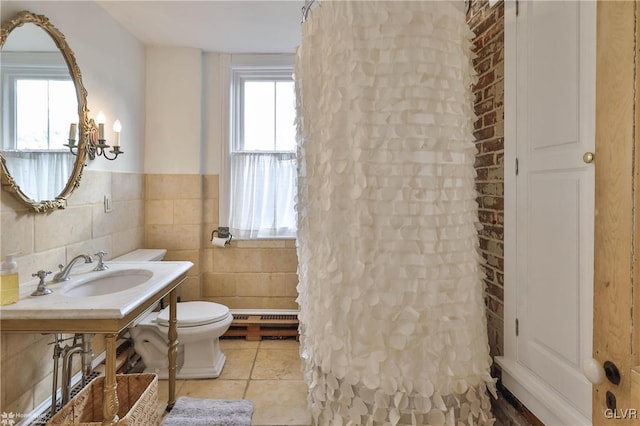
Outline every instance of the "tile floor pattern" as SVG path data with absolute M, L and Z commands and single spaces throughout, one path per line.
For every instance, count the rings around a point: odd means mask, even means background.
M 234 399 L 248 399 L 254 402 L 252 425 L 261 426 L 289 425 L 304 426 L 311 424 L 311 418 L 307 403 L 307 387 L 303 379 L 299 354 L 299 343 L 294 340 L 263 340 L 259 342 L 252 342 L 236 339 L 221 339 L 221 347 L 227 358 L 225 366 L 220 377 L 216 379 L 178 380 L 176 384 L 177 396 L 189 396 L 195 398 Z M 164 411 L 168 395 L 168 382 L 162 379 L 159 383 L 159 410 Z
M 221 347 L 227 358 L 226 364 L 220 377 L 216 379 L 178 380 L 176 384 L 177 396 L 189 396 L 195 398 L 234 399 L 248 399 L 254 402 L 254 411 L 251 425 L 260 426 L 283 426 L 287 425 L 306 426 L 311 424 L 311 418 L 307 403 L 307 387 L 303 379 L 299 354 L 299 342 L 292 340 L 263 340 L 259 342 L 253 342 L 237 339 L 221 339 Z M 168 381 L 159 380 L 159 411 L 164 414 L 168 393 Z M 497 419 L 495 426 L 512 425 L 522 426 L 529 423 L 507 422 Z

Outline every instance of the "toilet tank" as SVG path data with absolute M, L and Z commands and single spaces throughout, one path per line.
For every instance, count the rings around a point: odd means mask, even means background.
M 165 257 L 167 250 L 165 249 L 138 249 L 110 260 L 113 262 L 128 262 L 151 261 L 161 261 Z

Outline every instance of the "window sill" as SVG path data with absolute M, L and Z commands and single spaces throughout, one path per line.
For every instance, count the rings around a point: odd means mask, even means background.
M 267 237 L 269 238 L 245 239 L 239 239 L 233 238 L 230 243 L 231 247 L 242 248 L 296 248 L 296 237 Z

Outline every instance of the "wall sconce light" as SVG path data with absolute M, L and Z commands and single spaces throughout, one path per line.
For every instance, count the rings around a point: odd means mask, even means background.
M 89 119 L 88 130 L 85 138 L 87 154 L 90 160 L 94 160 L 98 156 L 102 156 L 109 160 L 114 160 L 123 152 L 120 148 L 119 142 L 120 134 L 122 127 L 120 121 L 116 120 L 113 125 L 113 146 L 106 144 L 106 140 L 104 134 L 104 128 L 106 119 L 101 110 L 96 118 L 97 126 L 93 119 Z M 69 148 L 72 155 L 77 155 L 80 143 L 76 144 L 76 140 L 77 124 L 73 122 L 70 126 L 68 144 L 63 145 Z M 107 151 L 111 146 L 111 150 Z

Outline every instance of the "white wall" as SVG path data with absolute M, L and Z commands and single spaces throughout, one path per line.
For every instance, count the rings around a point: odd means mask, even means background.
M 202 52 L 195 48 L 161 47 L 147 47 L 146 97 L 146 140 L 144 166 L 145 174 L 200 174 L 202 170 L 202 154 L 201 150 L 202 140 Z
M 145 104 L 144 106 L 145 53 L 144 46 L 121 26 L 103 9 L 94 2 L 82 1 L 9 1 L 1 0 L 0 15 L 2 21 L 12 18 L 19 11 L 26 10 L 47 16 L 53 25 L 64 34 L 82 73 L 83 82 L 88 93 L 87 100 L 90 117 L 95 119 L 99 111 L 103 111 L 107 118 L 106 137 L 110 139 L 112 123 L 118 118 L 122 124 L 121 143 L 124 153 L 115 162 L 102 159 L 90 161 L 87 167 L 91 170 L 106 170 L 118 172 L 143 172 Z
M 230 89 L 229 84 L 231 55 L 222 53 L 205 53 L 203 68 L 205 99 L 203 103 L 204 111 L 203 115 L 205 119 L 203 153 L 204 163 L 203 174 L 220 175 L 224 174 L 224 168 L 220 161 L 223 144 L 228 142 L 229 121 L 230 117 L 229 110 L 229 103 Z

